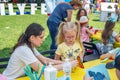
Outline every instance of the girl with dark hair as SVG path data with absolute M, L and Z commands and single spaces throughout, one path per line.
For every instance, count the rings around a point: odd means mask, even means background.
M 33 23 L 29 25 L 26 30 L 25 33 L 22 34 L 19 38 L 17 43 L 13 48 L 13 50 L 10 60 L 9 60 L 7 68 L 4 70 L 3 75 L 7 77 L 7 80 L 15 80 L 15 79 L 24 75 L 24 70 L 23 70 L 28 64 L 33 70 L 38 71 L 38 66 L 40 65 L 41 68 L 43 64 L 49 64 L 47 63 L 52 62 L 54 66 L 55 67 L 59 70 L 62 69 L 62 62 L 60 61 L 55 60 L 47 58 L 43 56 L 37 51 L 36 47 L 40 46 L 43 43 L 44 39 L 44 28 L 40 25 L 36 23 Z M 71 63 L 73 68 L 74 67 L 77 65 L 77 61 L 72 61 Z
M 102 41 L 104 45 L 108 44 L 112 44 L 116 41 L 119 42 L 120 41 L 119 36 L 113 29 L 115 26 L 115 22 L 114 22 L 110 20 L 106 21 L 106 23 L 104 29 L 102 33 Z
M 103 55 L 101 55 L 100 59 L 110 58 L 109 57 L 115 58 L 113 57 L 115 56 L 112 57 L 111 53 L 110 55 L 109 53 L 111 49 L 112 51 L 114 42 L 120 42 L 120 39 L 119 34 L 118 34 L 112 29 L 115 27 L 115 23 L 110 17 L 110 20 L 106 21 L 106 23 L 104 29 L 102 33 L 102 40 L 103 46 L 102 44 L 101 50 Z
M 76 18 L 77 21 L 79 21 L 82 16 L 87 16 L 88 20 L 89 19 L 87 15 L 87 11 L 83 8 L 80 8 L 77 13 Z M 86 27 L 89 27 L 89 23 L 87 23 Z
M 81 16 L 87 16 L 87 13 L 85 9 L 84 8 L 80 8 L 77 13 L 76 17 L 76 21 L 77 19 L 79 21 Z

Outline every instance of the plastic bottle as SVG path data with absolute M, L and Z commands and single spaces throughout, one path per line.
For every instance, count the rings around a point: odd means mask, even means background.
M 48 64 L 50 65 L 46 67 L 44 71 L 44 80 L 56 80 L 57 78 L 56 77 L 57 73 L 57 69 L 53 67 L 51 63 Z
M 65 62 L 63 64 L 63 68 L 64 76 L 64 80 L 71 80 L 70 73 L 71 75 L 71 69 L 72 67 L 70 61 L 69 63 L 69 59 L 65 59 Z

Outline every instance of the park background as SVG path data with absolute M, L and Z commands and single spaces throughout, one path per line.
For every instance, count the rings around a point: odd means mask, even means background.
M 34 15 L 27 14 L 23 15 L 15 15 L 9 16 L 11 15 L 7 15 L 1 16 L 0 14 L 0 58 L 3 57 L 7 57 L 11 55 L 12 48 L 17 42 L 19 36 L 23 33 L 24 33 L 25 30 L 28 25 L 32 23 L 38 23 L 42 25 L 45 29 L 45 40 L 42 45 L 43 46 L 41 46 L 37 48 L 39 52 L 47 50 L 49 50 L 49 49 L 51 42 L 51 41 L 47 25 L 46 26 L 46 22 L 48 18 L 48 16 L 44 14 L 41 14 L 41 11 L 39 7 Z M 103 29 L 104 27 L 105 22 L 100 22 L 100 13 L 90 13 L 89 15 L 88 13 L 89 21 L 89 25 L 94 27 L 97 28 Z M 117 33 L 120 33 L 120 22 L 116 22 L 116 25 L 114 29 Z M 73 21 L 75 20 L 76 12 L 77 11 L 74 11 L 72 19 L 73 19 Z M 24 9 L 27 11 L 29 11 L 29 8 L 26 8 L 28 9 Z M 16 11 L 19 9 L 13 9 Z

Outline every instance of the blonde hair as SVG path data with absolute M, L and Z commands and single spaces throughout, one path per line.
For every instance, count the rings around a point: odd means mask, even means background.
M 80 32 L 80 25 L 78 21 L 74 22 L 62 22 L 59 26 L 58 30 L 58 34 L 56 38 L 56 44 L 58 45 L 62 43 L 63 41 L 64 43 L 64 35 L 65 31 L 70 30 L 75 30 L 77 34 L 76 38 L 76 42 L 77 40 L 79 42 L 81 47 L 83 48 L 81 49 L 84 49 L 83 46 L 80 36 L 81 35 Z

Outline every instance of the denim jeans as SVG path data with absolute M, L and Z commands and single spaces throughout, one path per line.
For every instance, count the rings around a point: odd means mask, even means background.
M 59 23 L 56 23 L 52 21 L 48 20 L 47 23 L 47 24 L 51 38 L 52 42 L 50 48 L 51 49 L 57 49 L 56 41 L 56 37 L 58 32 Z

